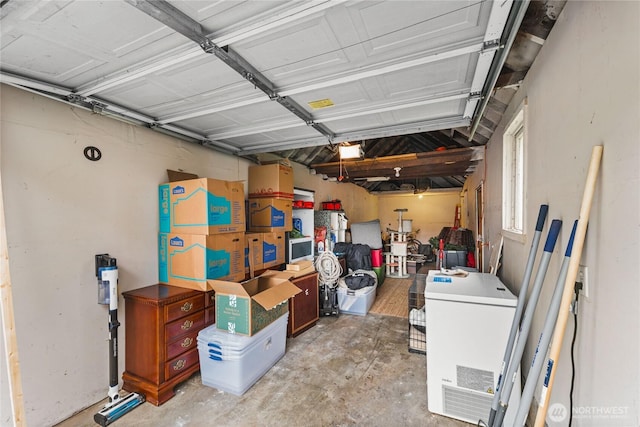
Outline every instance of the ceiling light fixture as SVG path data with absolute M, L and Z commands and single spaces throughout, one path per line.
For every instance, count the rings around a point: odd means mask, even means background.
M 340 159 L 356 159 L 363 158 L 364 154 L 360 144 L 356 144 L 352 145 L 344 145 L 339 147 Z

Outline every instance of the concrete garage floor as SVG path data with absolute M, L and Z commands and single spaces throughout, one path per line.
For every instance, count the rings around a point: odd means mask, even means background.
M 146 402 L 111 425 L 116 426 L 350 426 L 469 426 L 469 424 L 428 412 L 426 390 L 426 363 L 424 355 L 408 352 L 408 319 L 368 313 L 367 317 L 342 314 L 338 317 L 322 317 L 318 324 L 295 338 L 287 339 L 287 352 L 275 366 L 241 397 L 227 393 L 202 385 L 200 375 L 196 374 L 176 388 L 176 396 L 159 407 Z M 103 406 L 104 401 L 79 413 L 58 425 L 60 427 L 95 426 L 93 415 Z

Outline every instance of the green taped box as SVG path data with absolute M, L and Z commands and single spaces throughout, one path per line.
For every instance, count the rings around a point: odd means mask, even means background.
M 288 311 L 288 299 L 302 291 L 288 280 L 290 276 L 284 273 L 269 271 L 258 277 L 240 283 L 220 280 L 208 280 L 209 286 L 215 290 L 216 306 L 216 328 L 235 334 L 250 336 L 255 334 L 270 324 Z
M 382 285 L 385 279 L 386 275 L 384 263 L 383 266 L 379 267 L 372 267 L 374 271 L 376 274 L 378 282 L 377 283 L 378 288 Z

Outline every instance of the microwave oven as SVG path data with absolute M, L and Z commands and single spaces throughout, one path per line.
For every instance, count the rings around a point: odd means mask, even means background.
M 314 241 L 313 237 L 290 238 L 287 232 L 285 251 L 285 258 L 287 263 L 292 263 L 303 260 L 309 260 L 313 261 L 314 255 Z

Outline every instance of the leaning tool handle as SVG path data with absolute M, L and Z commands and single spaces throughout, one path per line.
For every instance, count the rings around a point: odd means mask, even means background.
M 580 260 L 582 253 L 590 211 L 603 150 L 602 144 L 593 147 L 579 216 L 569 269 L 565 283 L 557 322 L 548 360 L 548 372 L 544 382 L 541 399 L 536 416 L 534 427 L 544 427 L 545 420 L 555 376 L 554 366 L 558 361 L 568 320 L 570 307 L 573 297 L 575 280 L 578 274 Z
M 575 221 L 567 247 L 555 288 L 536 350 L 533 357 L 532 366 L 529 372 L 521 397 L 519 406 L 515 417 L 514 426 L 520 426 L 524 427 L 530 408 L 538 378 L 541 372 L 546 353 L 552 336 L 557 318 L 561 300 L 564 283 L 566 279 L 577 225 L 577 221 Z
M 519 327 L 522 314 L 524 307 L 530 280 L 543 228 L 548 212 L 549 205 L 543 204 L 540 207 L 534 234 L 526 266 L 519 293 L 516 309 L 512 323 L 498 379 L 495 390 L 488 422 L 488 427 L 492 427 L 495 420 L 495 416 L 498 409 L 500 398 L 500 392 L 504 378 L 504 374 L 508 368 L 515 340 Z
M 549 230 L 548 236 L 534 282 L 531 295 L 524 314 L 521 327 L 513 357 L 507 372 L 505 385 L 500 393 L 500 402 L 495 421 L 493 426 L 502 427 L 509 400 L 516 378 L 517 370 L 522 358 L 538 300 L 551 257 L 562 225 L 562 220 L 554 219 Z

